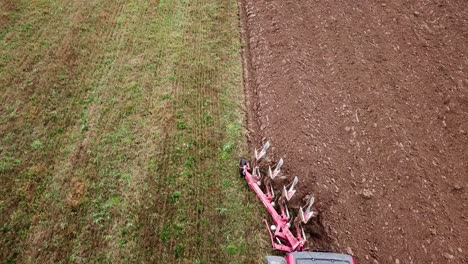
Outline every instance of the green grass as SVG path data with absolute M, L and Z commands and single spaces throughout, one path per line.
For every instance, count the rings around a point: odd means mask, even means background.
M 237 174 L 238 157 L 245 156 L 244 117 L 238 105 L 244 105 L 236 1 L 131 0 L 97 1 L 42 0 L 38 1 L 20 1 L 8 15 L 11 19 L 7 26 L 0 29 L 0 191 L 0 262 L 65 262 L 88 263 L 92 262 L 227 263 L 260 262 L 268 247 L 258 202 Z

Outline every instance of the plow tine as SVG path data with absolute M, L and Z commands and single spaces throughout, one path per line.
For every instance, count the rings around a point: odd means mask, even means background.
M 311 210 L 311 209 L 313 205 L 315 202 L 315 198 L 313 194 L 310 194 L 310 198 L 307 204 L 306 205 L 306 212 L 312 211 Z
M 288 185 L 288 189 L 287 190 L 287 186 L 283 186 L 283 195 L 286 199 L 288 202 L 291 199 L 296 192 L 296 190 L 295 188 L 298 182 L 298 180 L 297 176 L 295 176 L 292 182 Z
M 304 229 L 305 225 L 310 219 L 318 214 L 313 208 L 315 199 L 312 194 L 305 198 L 306 204 L 300 207 L 293 206 L 290 213 L 288 206 L 294 196 L 298 192 L 296 188 L 299 181 L 297 175 L 292 178 L 284 176 L 280 176 L 282 167 L 284 163 L 283 157 L 279 159 L 276 164 L 272 165 L 271 159 L 262 160 L 270 147 L 270 142 L 267 140 L 260 150 L 254 149 L 255 156 L 252 162 L 252 169 L 245 161 L 241 160 L 241 168 L 245 171 L 243 175 L 249 186 L 256 194 L 267 210 L 273 221 L 273 225 L 269 226 L 268 222 L 264 219 L 265 224 L 268 230 L 273 249 L 286 252 L 290 252 L 307 250 L 305 246 L 307 242 L 305 230 Z M 282 188 L 278 190 L 276 194 L 274 188 L 286 179 L 291 181 L 286 184 L 281 184 Z M 279 178 L 281 181 L 276 180 L 276 184 L 272 181 Z
M 254 179 L 257 180 L 257 183 L 260 187 L 261 183 L 263 177 L 260 172 L 260 168 L 258 166 L 254 168 L 254 175 L 258 176 L 257 177 L 257 178 Z
M 305 211 L 304 208 L 302 206 L 299 208 L 299 212 L 298 217 L 301 222 L 305 224 L 313 217 L 317 215 L 317 213 L 311 209 L 315 201 L 315 198 L 311 193 L 311 197 L 305 206 Z
M 299 208 L 298 216 L 297 216 L 299 219 L 299 221 L 305 224 L 308 222 L 308 219 L 306 219 L 305 214 L 302 207 Z
M 258 161 L 265 156 L 266 152 L 270 146 L 270 144 L 268 140 L 264 145 L 260 152 L 257 152 L 257 149 L 255 149 L 255 154 L 254 152 L 255 156 L 257 162 Z
M 272 171 L 270 166 L 269 168 L 269 175 L 271 179 L 273 179 L 277 177 L 280 173 L 281 172 L 281 168 L 284 162 L 282 158 L 278 161 L 278 162 L 274 170 Z
M 282 158 L 281 158 L 277 164 L 274 171 L 273 170 L 274 177 L 277 177 L 279 174 L 281 170 L 281 168 L 284 162 Z

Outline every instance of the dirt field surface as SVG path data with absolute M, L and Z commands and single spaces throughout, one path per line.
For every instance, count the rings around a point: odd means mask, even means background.
M 319 223 L 309 229 L 316 248 L 346 252 L 354 255 L 358 263 L 468 263 L 468 12 L 468 1 L 318 1 L 244 0 L 242 4 L 244 35 L 248 48 L 244 50 L 246 61 L 245 78 L 249 95 L 251 142 L 256 148 L 267 138 L 272 144 L 275 158 L 284 157 L 286 175 L 300 177 L 299 195 L 296 204 L 307 192 L 314 192 L 318 198 Z

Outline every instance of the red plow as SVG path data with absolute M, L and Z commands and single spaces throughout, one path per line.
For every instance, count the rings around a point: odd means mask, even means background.
M 276 192 L 273 188 L 273 182 L 279 178 L 284 161 L 281 159 L 277 162 L 273 169 L 263 162 L 266 153 L 270 146 L 270 142 L 266 142 L 260 151 L 255 150 L 255 156 L 251 163 L 245 159 L 240 160 L 239 174 L 245 178 L 249 186 L 256 194 L 261 201 L 272 218 L 273 224 L 269 225 L 267 220 L 263 219 L 269 233 L 273 249 L 287 253 L 296 252 L 307 253 L 302 251 L 309 250 L 305 233 L 304 228 L 311 218 L 317 216 L 318 212 L 313 209 L 315 199 L 313 194 L 310 194 L 307 203 L 299 208 L 295 217 L 292 217 L 287 204 L 295 194 L 298 181 L 297 175 L 289 184 L 283 186 L 281 190 Z M 339 258 L 332 261 L 343 260 L 343 263 L 354 263 L 352 256 L 330 253 L 316 253 L 315 258 L 319 255 L 326 258 L 333 255 Z M 295 263 L 302 256 L 307 256 L 305 259 L 309 260 L 310 254 L 314 255 L 312 251 L 307 254 L 288 254 L 284 263 Z M 269 257 L 273 259 L 279 257 Z

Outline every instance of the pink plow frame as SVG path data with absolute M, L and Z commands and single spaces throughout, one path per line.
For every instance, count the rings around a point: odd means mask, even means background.
M 306 239 L 302 237 L 302 234 L 298 227 L 296 227 L 296 236 L 293 235 L 289 228 L 290 228 L 288 223 L 289 219 L 285 213 L 283 208 L 281 208 L 281 215 L 276 211 L 272 204 L 274 194 L 270 193 L 269 186 L 266 186 L 267 194 L 265 194 L 257 184 L 257 182 L 260 178 L 259 176 L 251 173 L 249 165 L 248 164 L 241 167 L 243 171 L 245 179 L 251 188 L 262 202 L 265 207 L 271 216 L 276 227 L 273 235 L 266 219 L 264 221 L 269 232 L 272 245 L 275 250 L 287 252 L 300 251 L 305 250 Z M 275 242 L 275 238 L 280 239 L 281 243 Z

